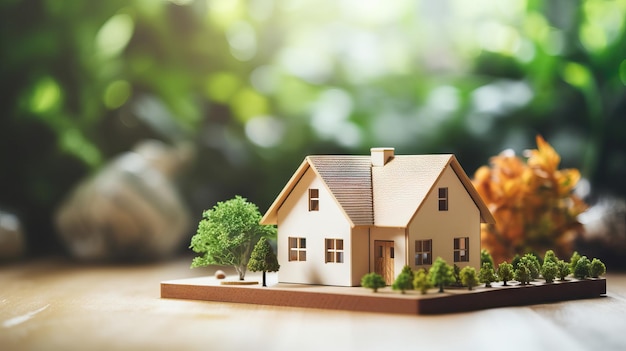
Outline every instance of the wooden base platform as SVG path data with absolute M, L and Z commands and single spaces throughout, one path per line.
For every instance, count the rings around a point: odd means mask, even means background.
M 170 298 L 296 307 L 402 314 L 435 314 L 461 312 L 499 307 L 526 305 L 599 297 L 606 294 L 606 279 L 602 278 L 595 279 L 558 281 L 550 284 L 535 282 L 525 286 L 517 285 L 504 286 L 495 283 L 491 288 L 480 287 L 470 291 L 466 289 L 448 289 L 443 293 L 438 293 L 436 289 L 432 289 L 424 296 L 415 291 L 409 291 L 405 294 L 386 288 L 381 289 L 376 293 L 361 287 L 334 287 L 279 283 L 268 287 L 254 286 L 239 286 L 219 285 L 219 280 L 209 277 L 185 279 L 161 282 L 161 298 Z

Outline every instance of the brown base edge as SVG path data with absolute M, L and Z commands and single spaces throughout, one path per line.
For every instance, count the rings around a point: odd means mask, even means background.
M 161 283 L 161 298 L 168 298 L 281 306 L 354 311 L 405 314 L 437 314 L 463 312 L 499 307 L 527 305 L 599 297 L 606 294 L 606 278 L 576 280 L 547 284 L 538 284 L 485 288 L 471 292 L 448 294 L 408 295 L 371 293 L 371 295 L 358 295 L 324 292 L 302 291 L 295 289 L 266 288 L 260 287 L 214 286 L 189 284 L 173 281 Z

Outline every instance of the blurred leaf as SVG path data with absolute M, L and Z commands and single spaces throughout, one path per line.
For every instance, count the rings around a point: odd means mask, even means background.
M 29 101 L 30 110 L 36 114 L 42 114 L 50 111 L 59 108 L 61 104 L 62 94 L 61 89 L 57 82 L 51 77 L 47 76 L 40 79 L 35 85 Z
M 133 33 L 134 22 L 130 15 L 122 13 L 113 16 L 100 28 L 95 39 L 96 41 L 96 46 L 100 54 L 106 57 L 110 57 L 119 55 L 129 42 Z

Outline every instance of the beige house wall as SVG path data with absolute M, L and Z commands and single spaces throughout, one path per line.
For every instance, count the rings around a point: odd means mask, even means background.
M 278 210 L 278 248 L 277 257 L 281 266 L 278 275 L 280 282 L 291 283 L 316 284 L 346 286 L 354 285 L 351 276 L 351 263 L 353 258 L 351 240 L 351 230 L 350 225 L 346 217 L 323 183 L 310 168 L 309 168 Z M 344 263 L 326 263 L 325 238 L 343 239 L 344 249 Z M 306 237 L 306 261 L 289 261 L 289 237 Z M 308 188 L 319 188 L 319 211 L 309 211 Z
M 432 239 L 433 261 L 440 255 L 450 265 L 454 265 L 454 238 L 461 237 L 469 237 L 469 262 L 460 262 L 456 263 L 459 267 L 472 266 L 479 270 L 480 256 L 480 214 L 478 208 L 452 169 L 448 166 L 430 192 L 410 224 L 408 231 L 409 235 L 408 246 L 409 265 L 414 269 L 423 268 L 429 269 L 431 266 L 415 266 L 415 240 Z M 439 187 L 448 187 L 448 211 L 439 211 L 438 202 L 438 191 Z
M 370 252 L 370 245 L 369 240 L 370 232 L 368 227 L 360 227 L 352 229 L 351 250 L 352 259 L 351 285 L 354 286 L 359 286 L 362 277 L 371 271 L 369 269 L 370 265 L 370 257 L 367 252 Z

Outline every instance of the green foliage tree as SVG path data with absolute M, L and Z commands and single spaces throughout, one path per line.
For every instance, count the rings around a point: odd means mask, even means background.
M 550 260 L 544 260 L 544 263 L 541 270 L 541 274 L 547 283 L 552 283 L 559 272 L 559 269 L 557 265 L 554 261 Z
M 401 274 L 404 273 L 408 274 L 410 278 L 411 283 L 412 282 L 414 278 L 414 272 L 410 266 L 406 265 L 402 268 Z M 413 289 L 412 286 L 407 290 L 411 290 Z
M 540 274 L 541 266 L 538 259 L 536 255 L 529 253 L 527 254 L 526 254 L 520 259 L 520 263 L 524 263 L 527 268 L 529 269 L 530 273 L 530 280 L 533 280 L 538 278 Z
M 606 267 L 603 262 L 596 258 L 595 258 L 591 261 L 590 268 L 590 276 L 594 278 L 598 278 L 600 276 L 605 274 L 606 272 Z
M 266 288 L 266 272 L 277 272 L 280 267 L 276 256 L 270 243 L 266 237 L 261 237 L 254 247 L 247 265 L 247 268 L 251 271 L 255 272 L 262 271 L 262 286 Z
M 491 264 L 487 262 L 484 262 L 479 272 L 479 278 L 480 282 L 485 284 L 486 287 L 491 287 L 491 283 L 497 281 L 497 277 L 494 270 L 493 264 Z
M 480 258 L 481 267 L 484 266 L 485 263 L 488 263 L 494 270 L 495 268 L 495 267 L 493 259 L 491 255 L 488 250 L 484 249 L 481 249 Z
M 427 290 L 433 287 L 428 274 L 425 269 L 419 269 L 414 275 L 413 285 L 414 289 L 419 290 L 421 294 L 426 294 Z
M 590 276 L 590 266 L 591 262 L 589 260 L 586 256 L 582 256 L 576 261 L 576 265 L 573 272 L 574 276 L 578 279 L 585 279 Z
M 400 290 L 403 295 L 407 289 L 408 290 L 409 290 L 413 288 L 412 280 L 413 280 L 411 275 L 407 272 L 403 272 L 398 275 L 398 276 L 394 282 L 393 281 L 392 288 L 394 290 Z
M 212 265 L 231 265 L 236 269 L 240 280 L 244 279 L 249 258 L 254 245 L 262 237 L 276 237 L 276 227 L 259 224 L 261 216 L 256 205 L 240 196 L 223 202 L 219 202 L 212 209 L 204 211 L 196 233 L 192 238 L 190 248 L 201 255 L 193 259 L 191 268 Z
M 578 261 L 581 257 L 581 255 L 576 251 L 575 250 L 571 257 L 569 262 L 570 264 L 570 272 L 573 273 L 574 273 Z
M 563 260 L 558 260 L 557 265 L 558 272 L 558 276 L 561 281 L 564 281 L 569 274 L 571 273 L 570 268 L 570 264 L 567 262 Z
M 444 290 L 444 286 L 455 283 L 454 269 L 444 260 L 440 257 L 437 258 L 429 270 L 429 273 L 432 285 L 438 287 L 441 294 Z
M 505 261 L 501 263 L 500 263 L 498 267 L 498 271 L 497 274 L 499 278 L 499 279 L 503 281 L 503 285 L 506 286 L 508 281 L 513 279 L 514 275 L 514 272 L 513 265 Z
M 461 269 L 457 264 L 453 264 L 453 270 L 454 282 L 451 284 L 453 284 L 458 287 L 459 287 L 463 286 L 460 275 L 460 271 Z
M 527 264 L 522 261 L 520 261 L 516 270 L 514 275 L 515 279 L 521 283 L 521 285 L 525 285 L 529 283 L 531 279 L 531 272 L 529 268 L 528 269 Z
M 516 270 L 521 259 L 521 256 L 517 254 L 516 254 L 511 262 L 513 270 Z
M 386 286 L 385 280 L 384 279 L 381 275 L 374 272 L 373 272 L 366 274 L 362 277 L 361 282 L 361 286 L 367 288 L 372 289 L 375 294 L 378 290 L 378 289 Z
M 470 266 L 467 266 L 462 269 L 461 269 L 460 273 L 461 281 L 463 285 L 468 287 L 469 290 L 473 290 L 471 289 L 478 284 L 478 279 L 475 268 Z
M 559 259 L 558 258 L 555 254 L 553 250 L 547 250 L 544 256 L 544 260 L 543 258 L 544 264 L 548 261 L 552 262 L 555 264 L 557 264 Z

